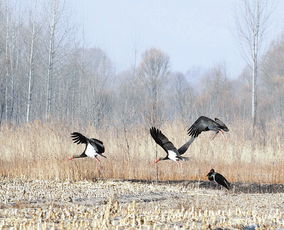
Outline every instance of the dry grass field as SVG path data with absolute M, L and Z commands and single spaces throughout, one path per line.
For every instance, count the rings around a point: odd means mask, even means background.
M 0 229 L 7 229 L 202 229 L 284 229 L 284 169 L 283 140 L 274 123 L 269 126 L 264 134 L 258 134 L 257 140 L 252 141 L 244 128 L 236 124 L 231 126 L 226 140 L 219 136 L 211 142 L 209 133 L 202 134 L 190 147 L 186 155 L 191 159 L 180 166 L 172 162 L 153 163 L 156 156 L 164 156 L 164 151 L 151 139 L 148 129 L 138 127 L 123 131 L 112 127 L 102 130 L 97 130 L 91 126 L 84 127 L 63 125 L 59 123 L 44 124 L 39 121 L 15 127 L 6 125 L 1 127 L 0 134 Z M 92 159 L 67 160 L 71 155 L 83 152 L 84 146 L 73 144 L 69 134 L 74 131 L 79 131 L 88 136 L 100 139 L 105 143 L 107 159 L 101 159 L 101 164 Z M 174 123 L 161 127 L 162 131 L 179 147 L 189 138 L 186 133 L 186 124 Z M 227 191 L 207 181 L 206 175 L 211 168 L 223 174 L 233 185 L 233 190 Z M 126 181 L 127 179 L 144 181 L 144 183 Z
M 115 125 L 97 131 L 92 125 L 85 127 L 63 125 L 59 123 L 53 123 L 45 124 L 38 121 L 16 127 L 12 126 L 2 126 L 0 133 L 0 175 L 4 176 L 31 179 L 81 180 L 85 179 L 90 180 L 97 178 L 126 179 L 165 180 L 206 180 L 206 173 L 212 168 L 226 176 L 230 182 L 284 183 L 284 156 L 283 152 L 284 146 L 282 130 L 277 128 L 276 124 L 269 124 L 264 133 L 260 132 L 256 141 L 252 141 L 245 128 L 247 124 L 239 122 L 243 127 L 237 123 L 229 126 L 230 132 L 226 133 L 227 141 L 220 135 L 211 141 L 212 133 L 208 132 L 200 135 L 193 143 L 185 154 L 190 160 L 179 166 L 174 163 L 165 161 L 154 165 L 155 153 L 158 157 L 165 155 L 163 149 L 156 145 L 149 133 L 148 129 L 137 127 L 125 131 L 116 129 Z M 71 161 L 66 160 L 72 155 L 80 153 L 84 150 L 84 145 L 77 145 L 71 142 L 70 133 L 74 131 L 79 131 L 88 136 L 97 138 L 102 140 L 106 147 L 106 153 L 107 159 L 102 158 L 100 165 L 95 159 L 79 159 Z M 186 132 L 187 125 L 180 123 L 171 123 L 160 128 L 174 144 L 178 147 L 187 141 L 189 137 Z

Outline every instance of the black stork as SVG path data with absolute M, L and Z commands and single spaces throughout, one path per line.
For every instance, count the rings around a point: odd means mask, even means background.
M 100 162 L 100 161 L 97 156 L 101 156 L 105 158 L 107 157 L 103 155 L 105 148 L 103 142 L 97 139 L 93 138 L 88 138 L 83 135 L 82 134 L 77 132 L 73 132 L 72 134 L 71 132 L 71 137 L 74 142 L 75 143 L 80 144 L 84 144 L 86 145 L 84 151 L 79 155 L 75 155 L 72 157 L 68 159 L 71 160 L 75 158 L 83 158 L 87 157 L 94 158 L 98 161 Z
M 185 161 L 189 159 L 186 157 L 182 157 L 181 155 L 185 153 L 192 142 L 191 140 L 187 142 L 178 149 L 174 146 L 172 142 L 158 129 L 154 128 L 156 127 L 151 127 L 153 128 L 150 128 L 150 133 L 152 137 L 158 145 L 159 145 L 165 150 L 167 154 L 166 157 L 163 158 L 161 157 L 156 160 L 155 163 L 157 163 L 162 160 L 172 160 L 176 162 L 181 161 Z
M 210 181 L 213 181 L 223 186 L 227 189 L 229 190 L 230 188 L 230 184 L 223 175 L 220 174 L 214 171 L 216 170 L 212 169 L 211 169 L 209 173 L 208 172 L 207 176 Z
M 214 139 L 219 132 L 220 132 L 224 137 L 223 132 L 228 132 L 229 130 L 228 128 L 220 119 L 216 118 L 213 120 L 205 116 L 200 116 L 190 127 L 188 130 L 188 134 L 192 137 L 192 142 L 201 132 L 205 131 L 209 131 L 210 130 L 215 132 L 215 134 L 212 139 Z

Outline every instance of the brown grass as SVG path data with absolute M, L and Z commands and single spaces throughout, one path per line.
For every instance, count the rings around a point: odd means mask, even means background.
M 164 156 L 164 151 L 154 143 L 147 129 L 140 127 L 133 128 L 125 133 L 121 130 L 111 127 L 107 129 L 97 130 L 92 126 L 81 128 L 77 125 L 69 126 L 58 123 L 43 123 L 35 120 L 35 122 L 19 126 L 2 126 L 0 133 L 0 176 L 19 177 L 30 179 L 65 179 L 74 180 L 103 178 L 165 180 L 206 180 L 206 173 L 212 168 L 226 176 L 229 181 L 272 183 L 284 183 L 284 166 L 283 141 L 281 142 L 281 134 L 277 133 L 277 127 L 274 123 L 267 126 L 267 133 L 272 134 L 265 136 L 261 132 L 256 140 L 252 141 L 244 128 L 237 123 L 231 126 L 227 141 L 220 136 L 211 141 L 209 137 L 213 134 L 208 132 L 201 135 L 190 147 L 185 156 L 190 157 L 190 161 L 184 162 L 179 166 L 173 162 L 164 161 L 154 165 L 155 153 L 156 149 L 159 156 Z M 66 160 L 72 155 L 82 153 L 84 146 L 73 144 L 69 134 L 74 131 L 79 131 L 88 136 L 97 138 L 102 140 L 106 147 L 106 153 L 107 159 L 102 158 L 100 166 L 94 159 L 79 159 L 71 161 Z M 160 128 L 168 137 L 178 147 L 189 138 L 186 133 L 186 125 L 178 122 L 165 125 Z

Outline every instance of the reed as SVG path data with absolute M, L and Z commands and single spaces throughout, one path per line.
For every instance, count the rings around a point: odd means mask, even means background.
M 212 133 L 208 132 L 201 134 L 193 143 L 185 154 L 191 159 L 180 166 L 170 161 L 165 161 L 154 165 L 156 150 L 159 157 L 165 155 L 163 149 L 156 145 L 149 134 L 149 130 L 139 126 L 124 130 L 115 128 L 97 129 L 90 125 L 83 127 L 76 125 L 69 126 L 62 123 L 44 123 L 37 121 L 19 126 L 2 125 L 0 133 L 0 176 L 34 179 L 79 180 L 85 179 L 92 180 L 97 178 L 163 180 L 207 180 L 206 175 L 211 168 L 225 175 L 228 180 L 232 182 L 284 183 L 284 159 L 283 150 L 284 144 L 276 124 L 267 125 L 265 133 L 259 132 L 256 138 L 252 139 L 246 129 L 242 121 L 230 125 L 230 132 L 225 135 L 229 138 L 225 140 L 221 135 L 210 141 Z M 101 159 L 101 164 L 92 159 L 81 159 L 70 161 L 66 159 L 73 154 L 83 152 L 84 146 L 73 144 L 69 134 L 74 131 L 79 131 L 88 136 L 97 138 L 102 140 L 106 147 L 106 153 L 107 159 Z M 181 122 L 175 122 L 164 125 L 161 129 L 177 147 L 186 142 L 189 137 L 186 132 L 186 125 Z

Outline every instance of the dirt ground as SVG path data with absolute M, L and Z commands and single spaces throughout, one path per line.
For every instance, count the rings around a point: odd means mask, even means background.
M 284 185 L 235 184 L 232 190 L 228 191 L 210 182 L 188 182 L 184 181 L 174 182 L 111 181 L 104 181 L 100 180 L 94 181 L 66 182 L 37 180 L 31 181 L 16 179 L 0 178 L 0 229 L 113 229 L 235 229 L 284 229 Z

